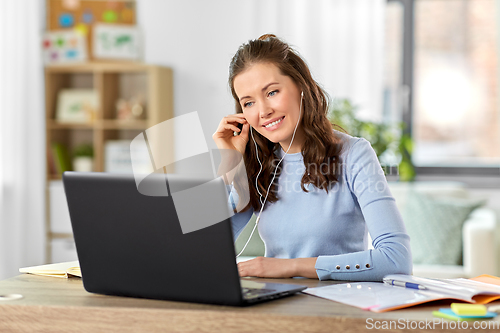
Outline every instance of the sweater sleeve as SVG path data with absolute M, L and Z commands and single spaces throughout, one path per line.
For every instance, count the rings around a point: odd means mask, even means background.
M 385 176 L 374 151 L 369 142 L 364 139 L 358 139 L 351 147 L 346 157 L 345 164 L 345 179 L 350 190 L 359 204 L 369 232 L 372 238 L 373 249 L 352 253 L 337 255 L 321 256 L 317 259 L 315 267 L 319 280 L 331 279 L 336 280 L 361 281 L 381 281 L 386 274 L 412 274 L 412 262 L 410 246 L 410 239 L 406 231 L 401 215 L 396 206 L 395 200 L 390 192 Z
M 236 240 L 247 224 L 251 218 L 253 213 L 253 207 L 249 207 L 251 208 L 243 212 L 239 212 L 234 214 L 231 218 L 231 222 L 232 226 L 234 240 Z M 239 199 L 238 193 L 232 185 L 226 185 L 229 193 L 229 204 L 231 209 L 235 212 Z

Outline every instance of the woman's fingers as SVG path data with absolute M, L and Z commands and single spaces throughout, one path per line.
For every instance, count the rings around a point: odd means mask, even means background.
M 256 258 L 238 263 L 238 269 L 240 276 L 266 277 L 275 278 L 283 278 L 292 277 L 296 274 L 293 271 L 294 264 L 293 263 L 293 259 L 283 259 L 263 257 L 256 257 Z
M 231 124 L 226 124 L 224 127 L 225 129 L 230 130 L 234 132 L 240 132 L 241 130 L 237 127 Z
M 246 144 L 248 140 L 249 125 L 246 119 L 243 114 L 233 114 L 227 116 L 222 119 L 216 131 L 212 136 L 216 144 L 219 149 L 234 149 L 238 151 L 243 154 L 245 150 Z M 236 136 L 234 134 L 235 132 L 241 134 Z M 238 126 L 242 127 L 241 130 Z
M 238 123 L 243 124 L 247 123 L 246 119 L 242 117 L 237 117 L 229 116 L 224 118 L 223 119 L 224 123 L 228 124 L 229 123 Z
M 246 119 L 245 115 L 242 113 L 236 113 L 234 114 L 230 114 L 225 117 L 225 118 L 234 117 L 244 119 Z
M 239 114 L 235 115 L 230 115 L 222 119 L 217 130 L 216 129 L 216 133 L 222 133 L 226 131 L 236 132 L 240 132 L 241 130 L 235 125 L 239 124 L 243 124 L 244 125 L 248 123 L 244 117 L 245 116 L 239 116 Z
M 249 130 L 250 126 L 248 123 L 245 123 L 242 128 L 240 135 L 243 138 L 248 139 Z
M 236 126 L 232 124 L 228 123 L 229 124 L 221 124 L 214 134 L 214 135 L 221 134 L 229 134 L 233 135 L 234 132 L 240 132 L 240 129 Z

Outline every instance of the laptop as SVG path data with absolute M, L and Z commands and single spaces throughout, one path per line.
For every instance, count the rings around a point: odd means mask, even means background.
M 307 288 L 301 285 L 258 282 L 239 277 L 237 268 L 234 242 L 230 218 L 192 232 L 183 233 L 172 196 L 150 196 L 139 193 L 134 176 L 125 174 L 64 172 L 63 180 L 84 287 L 88 292 L 100 294 L 237 306 L 251 304 L 294 294 Z M 195 179 L 191 176 L 155 174 L 148 182 L 158 188 L 177 189 L 189 188 L 200 183 L 200 179 Z M 212 195 L 227 197 L 226 189 L 221 179 L 221 184 L 214 186 Z M 227 203 L 213 209 L 228 209 Z

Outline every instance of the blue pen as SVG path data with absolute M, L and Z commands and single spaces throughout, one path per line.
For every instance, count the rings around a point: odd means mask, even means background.
M 393 280 L 384 280 L 384 284 L 385 283 L 392 285 L 397 286 L 414 289 L 421 290 L 427 290 L 427 288 L 426 287 L 415 283 L 405 282 Z

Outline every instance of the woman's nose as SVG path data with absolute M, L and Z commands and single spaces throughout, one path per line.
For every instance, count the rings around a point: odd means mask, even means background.
M 271 114 L 273 113 L 273 110 L 268 103 L 261 103 L 261 107 L 259 111 L 259 113 L 261 118 L 266 118 Z

